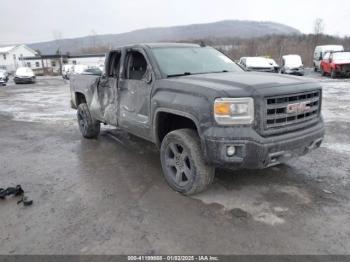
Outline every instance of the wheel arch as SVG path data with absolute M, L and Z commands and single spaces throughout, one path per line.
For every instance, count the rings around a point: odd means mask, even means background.
M 81 103 L 86 103 L 87 101 L 86 102 L 86 98 L 85 94 L 84 94 L 81 92 L 75 92 L 75 103 L 77 108 Z
M 154 116 L 153 125 L 153 131 L 154 141 L 159 149 L 162 141 L 166 134 L 172 131 L 183 128 L 187 128 L 194 129 L 200 137 L 200 127 L 198 121 L 196 117 L 189 113 L 178 110 L 161 108 L 158 108 L 155 112 Z

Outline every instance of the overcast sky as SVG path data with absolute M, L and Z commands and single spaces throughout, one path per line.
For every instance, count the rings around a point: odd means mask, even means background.
M 1 12 L 0 21 L 0 45 L 15 43 L 26 43 L 53 40 L 57 32 L 61 32 L 62 38 L 71 38 L 89 35 L 94 31 L 98 34 L 120 33 L 142 28 L 212 22 L 221 20 L 232 19 L 280 22 L 294 27 L 305 33 L 310 33 L 313 29 L 313 21 L 318 17 L 324 20 L 326 33 L 341 35 L 350 35 L 350 1 L 346 0 L 242 0 L 136 0 L 14 0 L 0 0 L 0 8 Z

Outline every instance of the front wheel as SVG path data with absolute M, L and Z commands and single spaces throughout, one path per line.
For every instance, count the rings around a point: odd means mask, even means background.
M 93 119 L 86 103 L 80 103 L 78 107 L 77 114 L 78 122 L 80 131 L 84 138 L 95 138 L 99 135 L 100 131 L 100 124 L 98 120 Z
M 323 76 L 327 75 L 326 74 L 324 70 L 323 71 L 323 67 L 320 68 L 321 74 Z
M 171 132 L 166 135 L 162 142 L 160 153 L 161 161 L 164 177 L 171 188 L 185 195 L 192 195 L 204 191 L 213 181 L 215 174 L 215 168 L 206 164 L 203 155 L 200 144 L 200 140 L 196 132 L 190 129 L 180 129 Z

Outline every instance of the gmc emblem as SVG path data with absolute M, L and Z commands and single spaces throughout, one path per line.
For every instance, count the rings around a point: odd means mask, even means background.
M 310 106 L 307 105 L 310 104 L 310 101 L 306 101 L 306 102 L 295 103 L 287 105 L 287 113 L 290 114 L 299 114 L 304 113 L 310 110 Z

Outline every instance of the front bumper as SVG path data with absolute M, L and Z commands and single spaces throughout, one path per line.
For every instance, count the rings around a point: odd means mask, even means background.
M 36 77 L 16 77 L 15 76 L 14 81 L 16 84 L 19 83 L 34 83 L 36 79 L 34 78 Z
M 305 72 L 303 68 L 297 68 L 293 69 L 286 69 L 285 72 L 287 74 L 302 75 L 304 75 Z
M 251 128 L 247 127 L 236 128 L 232 127 L 214 127 L 206 133 L 202 139 L 202 143 L 206 160 L 209 164 L 219 167 L 223 167 L 235 169 L 260 169 L 276 165 L 282 163 L 291 158 L 304 155 L 321 145 L 324 135 L 324 125 L 322 119 L 319 123 L 306 129 L 277 136 L 265 137 L 260 136 L 256 131 Z M 227 147 L 232 145 L 236 147 L 236 152 L 234 156 L 230 157 L 226 154 Z M 219 134 L 219 138 L 214 136 L 215 133 Z

